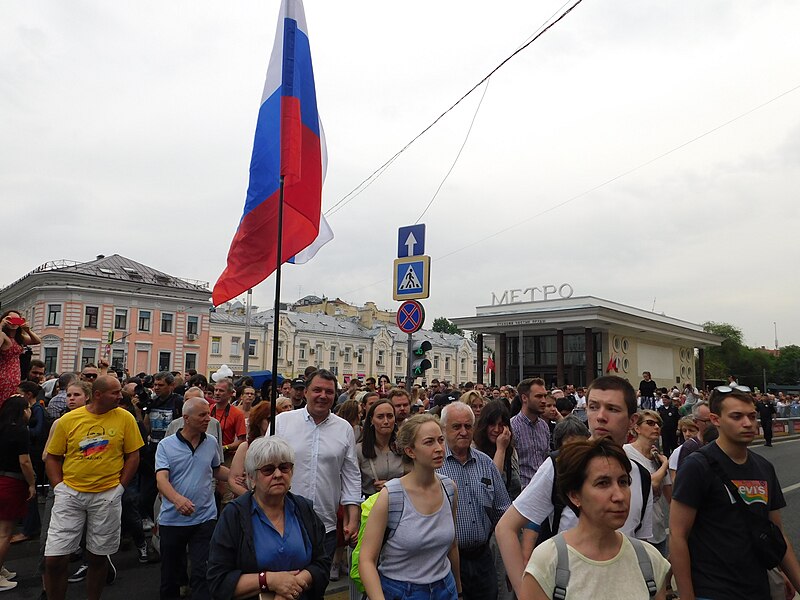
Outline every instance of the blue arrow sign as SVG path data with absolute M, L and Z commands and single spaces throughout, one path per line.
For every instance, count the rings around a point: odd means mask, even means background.
M 420 256 L 425 254 L 425 224 L 418 224 L 399 228 L 398 239 L 398 258 Z

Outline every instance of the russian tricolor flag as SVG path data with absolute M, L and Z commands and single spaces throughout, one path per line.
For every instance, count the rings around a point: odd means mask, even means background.
M 280 178 L 284 176 L 284 205 L 281 262 L 303 263 L 313 257 L 319 247 L 334 237 L 321 212 L 321 195 L 327 160 L 324 136 L 318 115 L 309 41 L 302 0 L 282 0 L 277 30 L 258 117 L 250 169 L 250 179 L 243 214 L 229 250 L 226 268 L 214 286 L 212 301 L 215 306 L 230 300 L 263 281 L 276 269 Z

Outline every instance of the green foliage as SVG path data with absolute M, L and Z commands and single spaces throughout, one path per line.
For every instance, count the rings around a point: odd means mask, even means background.
M 727 323 L 706 322 L 702 325 L 705 331 L 725 338 L 720 347 L 707 348 L 705 352 L 705 378 L 725 380 L 728 375 L 735 375 L 740 384 L 763 389 L 764 372 L 766 371 L 767 383 L 794 384 L 800 382 L 800 346 L 791 345 L 781 348 L 778 358 L 762 350 L 750 348 L 744 345 L 742 331 L 735 326 Z
M 463 336 L 463 331 L 445 317 L 439 317 L 434 320 L 432 327 L 432 331 L 442 333 L 454 334 Z

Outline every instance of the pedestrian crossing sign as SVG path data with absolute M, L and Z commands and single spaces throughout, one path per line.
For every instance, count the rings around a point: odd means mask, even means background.
M 425 255 L 399 258 L 394 261 L 394 271 L 393 275 L 394 287 L 393 299 L 398 301 L 429 298 L 430 264 L 430 257 Z

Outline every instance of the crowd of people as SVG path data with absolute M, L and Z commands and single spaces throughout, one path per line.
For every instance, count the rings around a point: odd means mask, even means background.
M 141 564 L 160 562 L 160 597 L 321 599 L 329 583 L 347 572 L 363 584 L 365 598 L 455 600 L 613 598 L 774 598 L 800 585 L 800 566 L 781 528 L 780 511 L 786 504 L 772 464 L 747 448 L 758 432 L 758 417 L 771 434 L 771 418 L 792 400 L 755 393 L 735 382 L 704 392 L 691 385 L 660 389 L 646 371 L 638 390 L 620 376 L 600 376 L 586 388 L 549 385 L 540 377 L 497 387 L 434 380 L 408 389 L 385 378 L 350 379 L 343 390 L 332 372 L 310 367 L 303 377 L 284 380 L 273 403 L 268 384 L 258 388 L 249 377 L 211 379 L 195 372 L 117 373 L 105 361 L 48 379 L 40 362 L 20 360 L 24 348 L 39 342 L 17 311 L 0 316 L 0 591 L 14 589 L 16 574 L 5 567 L 11 543 L 39 537 L 43 598 L 64 599 L 69 584 L 86 579 L 86 597 L 97 600 L 117 573 L 110 557 L 118 552 L 122 535 L 131 536 Z M 76 572 L 69 574 L 70 558 L 83 558 Z M 39 495 L 45 498 L 40 520 Z

